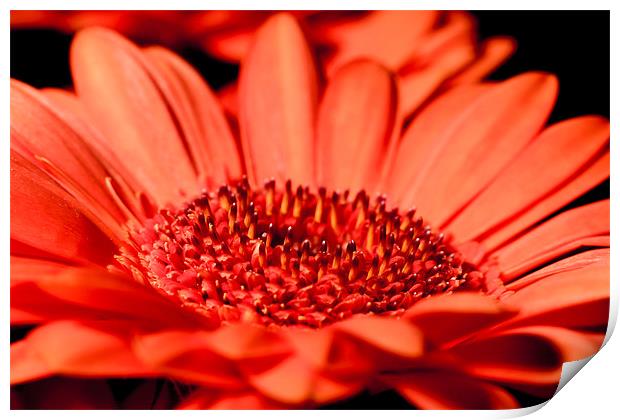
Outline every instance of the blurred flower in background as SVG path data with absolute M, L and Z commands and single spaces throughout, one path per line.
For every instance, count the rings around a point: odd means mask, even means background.
M 359 52 L 354 22 L 340 60 L 327 59 L 323 78 L 311 44 L 293 14 L 278 14 L 267 19 L 254 34 L 241 65 L 234 122 L 240 134 L 232 130 L 215 94 L 183 59 L 163 47 L 139 47 L 111 30 L 96 27 L 79 31 L 72 44 L 71 61 L 74 90 L 36 89 L 13 79 L 11 85 L 11 324 L 30 328 L 11 348 L 12 408 L 315 408 L 365 395 L 393 393 L 415 408 L 513 408 L 554 395 L 563 362 L 590 356 L 600 347 L 607 325 L 609 301 L 609 200 L 603 200 L 556 214 L 563 207 L 609 177 L 609 121 L 598 116 L 582 116 L 546 126 L 559 89 L 554 75 L 531 71 L 497 83 L 478 82 L 488 61 L 483 56 L 459 76 L 447 77 L 434 58 L 414 72 L 440 81 L 436 97 L 411 117 L 417 97 L 402 80 L 397 38 L 384 57 Z M 435 12 L 408 15 L 432 25 Z M 468 15 L 448 14 L 458 20 Z
M 296 11 L 292 13 L 300 22 L 325 74 L 330 75 L 341 65 L 356 58 L 371 59 L 393 71 L 398 77 L 402 94 L 401 107 L 410 114 L 439 89 L 458 84 L 479 81 L 504 62 L 514 51 L 514 41 L 506 37 L 493 37 L 478 43 L 474 19 L 466 11 Z M 255 31 L 274 12 L 264 11 L 11 11 L 11 28 L 48 28 L 70 33 L 89 26 L 101 26 L 110 28 L 140 42 L 162 44 L 177 48 L 188 45 L 199 48 L 219 59 L 236 63 L 242 61 L 246 54 Z M 236 113 L 236 84 L 222 89 L 221 95 L 227 109 Z

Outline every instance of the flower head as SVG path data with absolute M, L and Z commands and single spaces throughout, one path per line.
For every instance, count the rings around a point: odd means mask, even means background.
M 140 378 L 145 380 L 126 396 L 84 400 L 130 407 L 179 405 L 185 408 L 314 407 L 343 400 L 361 392 L 393 390 L 420 408 L 510 408 L 520 406 L 520 395 L 548 398 L 556 388 L 562 362 L 588 356 L 599 347 L 606 329 L 609 292 L 609 202 L 604 200 L 547 217 L 609 176 L 609 122 L 597 116 L 579 117 L 544 128 L 558 89 L 554 76 L 530 72 L 496 84 L 476 83 L 453 87 L 422 109 L 403 130 L 402 92 L 392 70 L 370 60 L 354 60 L 336 68 L 324 87 L 318 80 L 312 53 L 296 21 L 286 14 L 271 17 L 258 31 L 241 69 L 237 138 L 213 94 L 189 65 L 169 51 L 158 47 L 141 49 L 113 32 L 99 28 L 80 31 L 73 42 L 71 62 L 76 92 L 37 89 L 11 81 L 11 321 L 37 327 L 11 347 L 11 384 L 16 385 L 15 404 L 37 405 L 29 385 L 79 387 L 79 378 Z

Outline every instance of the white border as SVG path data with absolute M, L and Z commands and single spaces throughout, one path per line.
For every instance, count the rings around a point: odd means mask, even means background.
M 527 0 L 494 2 L 490 0 L 466 1 L 452 0 L 384 1 L 352 0 L 335 2 L 331 0 L 299 1 L 260 1 L 237 0 L 221 1 L 177 0 L 173 1 L 153 0 L 136 0 L 129 3 L 125 0 L 92 1 L 78 0 L 51 1 L 23 0 L 2 1 L 2 19 L 0 75 L 5 82 L 0 85 L 2 96 L 0 119 L 4 142 L 1 151 L 1 160 L 4 173 L 0 183 L 3 201 L 0 210 L 2 216 L 1 231 L 3 279 L 1 326 L 5 340 L 4 345 L 0 346 L 3 380 L 0 400 L 4 412 L 9 410 L 9 296 L 7 292 L 9 275 L 9 133 L 9 9 L 123 9 L 129 6 L 133 9 L 385 9 L 422 9 L 555 10 L 567 9 L 588 10 L 611 10 L 612 49 L 611 54 L 612 75 L 618 74 L 618 29 L 620 21 L 613 7 L 620 2 L 592 0 L 578 2 L 573 0 L 556 1 Z M 618 413 L 616 376 L 620 370 L 619 366 L 620 340 L 616 337 L 609 341 L 577 377 L 571 381 L 540 411 L 534 408 L 500 412 L 487 412 L 473 411 L 465 412 L 391 411 L 384 413 L 373 411 L 356 411 L 354 415 L 358 418 L 373 419 L 380 415 L 403 419 L 412 417 L 441 419 L 456 418 L 508 418 L 535 412 L 530 419 L 576 418 L 610 418 L 610 413 Z M 172 415 L 200 419 L 207 415 L 212 419 L 251 417 L 256 420 L 282 418 L 292 415 L 299 419 L 314 418 L 318 413 L 313 411 L 285 412 L 173 412 L 155 411 L 147 414 L 151 418 L 167 418 Z M 612 318 L 615 325 L 618 308 L 618 244 L 618 218 L 620 211 L 616 198 L 620 197 L 618 184 L 612 180 L 611 187 L 612 268 Z M 48 419 L 84 418 L 84 412 L 39 412 L 11 411 L 10 416 L 17 418 L 24 418 L 44 416 Z M 618 85 L 612 76 L 611 117 L 613 123 L 617 120 Z M 620 166 L 618 154 L 613 139 L 611 167 L 613 180 L 617 179 L 617 170 Z M 114 417 L 132 419 L 141 414 L 130 412 L 114 412 Z M 88 412 L 92 419 L 107 419 L 110 414 L 103 411 Z M 338 418 L 345 413 L 335 412 L 320 412 L 321 418 Z M 612 122 L 612 140 L 616 134 Z M 553 22 L 548 29 L 553 31 Z

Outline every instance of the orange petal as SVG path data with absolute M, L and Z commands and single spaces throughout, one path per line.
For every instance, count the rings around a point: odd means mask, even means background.
M 455 409 L 508 409 L 519 408 L 519 404 L 511 394 L 502 388 L 484 381 L 458 373 L 437 371 L 427 372 L 422 371 L 400 376 L 385 376 L 384 381 L 391 385 L 404 397 L 417 408 L 434 410 Z
M 575 328 L 606 328 L 609 316 L 610 276 L 608 259 L 602 261 L 571 270 L 561 271 L 543 278 L 517 291 L 503 300 L 507 303 L 521 309 L 519 314 L 505 323 L 506 326 L 541 324 Z
M 492 231 L 489 236 L 485 236 L 483 242 L 488 250 L 493 250 L 515 236 L 517 234 L 560 209 L 598 185 L 609 177 L 610 169 L 610 155 L 608 151 L 580 173 L 566 183 L 538 202 L 534 204 L 516 217 L 504 224 L 497 230 Z
M 374 11 L 359 19 L 349 21 L 326 29 L 325 39 L 336 46 L 336 53 L 327 64 L 328 74 L 332 74 L 341 65 L 358 58 L 367 58 L 380 63 L 395 71 L 405 64 L 416 48 L 420 47 L 424 35 L 431 30 L 439 17 L 439 12 L 422 10 L 407 11 L 401 10 L 385 10 L 381 11 Z M 386 42 L 386 40 L 398 40 L 398 42 Z
M 351 63 L 339 69 L 330 81 L 320 106 L 317 126 L 316 163 L 318 183 L 336 189 L 357 191 L 364 188 L 372 190 L 382 166 L 395 123 L 397 103 L 397 94 L 394 79 L 386 69 L 370 61 L 360 60 Z
M 242 61 L 247 54 L 251 47 L 254 33 L 259 23 L 258 20 L 252 27 L 246 27 L 230 30 L 222 34 L 215 33 L 205 35 L 203 39 L 199 41 L 201 46 L 207 51 L 214 56 L 225 61 L 236 62 Z
M 60 321 L 37 328 L 23 340 L 12 345 L 11 364 L 11 383 L 15 384 L 37 379 L 45 375 L 58 374 L 72 375 L 88 377 L 141 377 L 150 376 L 154 373 L 137 359 L 132 352 L 128 338 L 125 333 L 106 328 L 102 323 L 103 328 L 84 325 L 74 321 Z
M 406 130 L 400 141 L 389 180 L 385 184 L 386 194 L 398 204 L 403 204 L 403 198 L 420 188 L 423 180 L 431 167 L 430 163 L 438 159 L 450 137 L 443 134 L 449 121 L 448 116 L 454 117 L 480 98 L 491 87 L 484 85 L 470 85 L 456 88 L 440 96 L 426 107 L 412 122 Z
M 402 104 L 402 111 L 405 116 L 409 116 L 420 108 L 442 85 L 449 77 L 473 59 L 473 53 L 470 47 L 466 45 L 450 49 L 442 52 L 442 55 L 434 58 L 429 66 L 400 77 L 399 80 L 399 92 Z
M 185 382 L 217 388 L 230 389 L 238 389 L 243 386 L 240 373 L 235 363 L 217 354 L 211 347 L 208 333 L 202 332 L 177 330 L 142 335 L 135 338 L 133 346 L 137 356 L 146 364 L 159 372 Z
M 435 29 L 426 35 L 420 48 L 416 49 L 413 56 L 405 67 L 399 70 L 399 89 L 401 104 L 404 115 L 409 115 L 422 105 L 450 77 L 457 73 L 475 59 L 475 41 L 471 35 L 474 30 L 473 18 L 465 12 L 448 12 L 445 25 Z
M 64 122 L 41 93 L 27 85 L 11 79 L 11 146 L 36 165 L 46 170 L 43 158 L 61 173 L 64 177 L 56 179 L 64 188 L 73 192 L 83 203 L 88 204 L 97 215 L 113 227 L 126 220 L 106 190 L 104 180 L 110 174 L 94 153 L 90 151 L 81 135 Z
M 237 116 L 239 111 L 238 98 L 238 85 L 235 81 L 221 88 L 217 91 L 217 95 L 219 99 L 221 106 L 225 112 L 233 116 Z
M 155 66 L 149 66 L 150 73 L 161 90 L 163 96 L 188 148 L 193 162 L 201 179 L 206 179 L 218 185 L 232 179 L 238 179 L 242 172 L 240 159 L 236 144 L 222 110 L 215 96 L 196 71 L 180 57 L 165 48 L 152 47 L 145 50 L 147 57 Z
M 556 348 L 561 358 L 562 362 L 567 362 L 579 360 L 591 356 L 601 348 L 605 334 L 601 333 L 594 333 L 577 331 L 565 328 L 540 325 L 511 329 L 510 334 L 524 334 L 541 337 L 551 342 Z
M 147 189 L 160 205 L 170 202 L 178 202 L 184 194 L 196 194 L 198 190 L 196 176 L 185 148 L 161 92 L 150 76 L 145 66 L 145 58 L 136 46 L 112 31 L 100 28 L 89 28 L 78 33 L 74 39 L 71 50 L 71 66 L 77 93 L 116 152 L 122 159 L 129 158 L 136 177 Z
M 557 387 L 561 371 L 562 360 L 561 355 L 551 341 L 543 336 L 511 330 L 505 332 L 468 341 L 452 348 L 448 352 L 463 371 L 479 378 L 507 384 L 540 395 L 548 395 L 550 389 Z
M 385 318 L 369 316 L 359 316 L 334 324 L 334 329 L 345 333 L 376 349 L 392 354 L 407 358 L 414 358 L 420 356 L 423 351 L 423 336 L 421 332 L 418 328 L 403 320 L 394 318 Z
M 260 393 L 271 399 L 287 404 L 300 404 L 310 400 L 314 381 L 314 373 L 302 359 L 297 357 L 290 357 L 285 359 L 271 368 L 251 376 L 248 380 Z
M 513 54 L 516 49 L 516 41 L 510 38 L 498 36 L 490 38 L 484 41 L 481 47 L 481 51 L 478 57 L 474 60 L 470 66 L 450 81 L 450 85 L 468 84 L 481 80 L 492 72 L 509 58 Z
M 457 294 L 440 296 L 424 300 L 416 304 L 405 313 L 404 317 L 422 330 L 425 339 L 435 345 L 440 346 L 484 329 L 505 320 L 514 314 L 515 310 L 497 303 L 495 299 L 475 293 L 459 293 Z
M 610 251 L 609 247 L 604 249 L 596 249 L 580 253 L 561 260 L 545 267 L 517 280 L 507 284 L 506 289 L 511 291 L 515 291 L 548 277 L 558 273 L 566 272 L 592 265 L 609 266 Z
M 579 117 L 557 124 L 547 129 L 536 139 L 477 197 L 446 227 L 458 241 L 468 241 L 476 239 L 503 221 L 524 210 L 556 189 L 589 164 L 606 145 L 609 138 L 609 121 L 598 117 Z
M 242 65 L 239 86 L 239 115 L 243 150 L 249 177 L 256 184 L 271 176 L 282 182 L 290 177 L 295 183 L 314 184 L 313 164 L 314 160 L 314 125 L 318 93 L 317 78 L 312 55 L 301 30 L 293 17 L 287 14 L 279 14 L 270 18 L 258 31 L 253 45 Z
M 609 219 L 610 215 L 609 200 L 604 200 L 567 211 L 549 220 L 508 245 L 495 252 L 490 258 L 498 262 L 503 277 L 508 280 L 528 271 L 543 263 L 554 259 L 564 254 L 589 244 L 588 238 L 594 238 L 593 246 L 608 246 L 605 241 L 601 242 L 598 237 L 609 235 Z
M 106 235 L 89 220 L 81 211 L 81 206 L 45 174 L 12 150 L 11 155 L 11 203 L 10 207 L 11 225 L 11 239 L 58 258 L 85 263 L 94 263 L 104 265 L 109 262 L 115 250 L 115 246 Z M 21 248 L 22 251 L 28 248 Z
M 269 361 L 276 359 L 280 360 L 285 356 L 291 353 L 292 349 L 284 337 L 275 331 L 271 331 L 259 325 L 249 324 L 231 324 L 222 327 L 214 331 L 210 337 L 210 346 L 221 355 L 232 360 L 254 362 L 257 369 L 260 370 L 262 366 L 257 362 L 261 359 L 266 359 Z
M 107 319 L 130 320 L 136 324 L 160 327 L 180 325 L 201 325 L 202 318 L 182 310 L 176 305 L 146 286 L 140 284 L 127 277 L 114 275 L 106 271 L 63 266 L 45 261 L 13 258 L 11 266 L 11 306 L 47 320 L 74 318 L 85 320 Z
M 434 224 L 441 225 L 459 210 L 491 181 L 495 175 L 509 163 L 534 137 L 543 125 L 549 114 L 555 101 L 557 90 L 557 80 L 552 76 L 541 73 L 527 73 L 511 79 L 496 86 L 456 115 L 443 115 L 443 128 L 440 132 L 437 140 L 442 148 L 433 152 L 437 158 L 426 161 L 422 173 L 418 173 L 420 168 L 411 168 L 408 173 L 414 172 L 421 177 L 419 188 L 409 190 L 403 203 L 409 206 L 416 205 L 420 213 L 431 220 Z M 520 109 L 519 115 L 515 114 L 515 109 Z
M 332 345 L 333 337 L 333 332 L 326 328 L 315 330 L 300 328 L 287 328 L 284 334 L 297 354 L 309 363 L 318 369 L 329 367 L 329 353 Z

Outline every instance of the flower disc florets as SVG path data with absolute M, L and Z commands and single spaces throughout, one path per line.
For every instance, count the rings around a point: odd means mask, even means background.
M 478 287 L 480 276 L 473 265 L 467 264 L 442 235 L 434 233 L 412 209 L 403 214 L 396 208 L 387 210 L 385 197 L 380 196 L 373 200 L 362 190 L 353 197 L 347 192 L 328 192 L 324 187 L 315 192 L 301 186 L 294 189 L 290 181 L 279 191 L 274 180 L 266 182 L 263 189 L 252 189 L 244 178 L 234 186 L 224 185 L 214 193 L 205 192 L 200 197 L 176 210 L 162 210 L 133 235 L 133 251 L 124 250 L 117 258 L 124 266 L 179 303 L 204 315 L 215 328 L 225 321 L 247 321 L 270 325 L 300 324 L 312 327 L 320 327 L 358 313 L 398 315 L 424 297 Z

